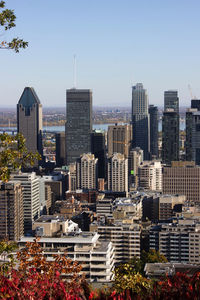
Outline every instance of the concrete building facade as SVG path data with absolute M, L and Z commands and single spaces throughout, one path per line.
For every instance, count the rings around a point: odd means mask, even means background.
M 94 154 L 88 153 L 83 153 L 77 161 L 76 165 L 77 183 L 77 189 L 97 189 L 98 183 L 97 177 L 98 175 L 98 160 L 99 159 L 95 158 Z
M 7 238 L 8 240 L 17 241 L 24 235 L 24 220 L 23 197 L 23 188 L 19 182 L 10 181 L 6 183 L 0 182 L 0 239 L 4 239 Z
M 32 227 L 33 221 L 39 217 L 40 211 L 40 196 L 39 198 L 40 192 L 39 183 L 39 179 L 34 172 L 30 173 L 25 173 L 13 174 L 12 176 L 12 180 L 21 182 L 20 183 L 23 188 L 23 200 L 24 220 L 24 231 L 25 235 L 31 233 L 32 231 Z
M 160 161 L 145 161 L 138 167 L 139 187 L 144 189 L 146 190 L 157 191 L 162 191 L 162 165 Z
M 125 159 L 124 155 L 120 153 L 114 153 L 113 156 L 108 159 L 107 169 L 108 171 L 108 190 L 110 190 L 114 192 L 128 192 L 128 159 Z
M 128 158 L 131 146 L 132 140 L 132 129 L 131 125 L 127 124 L 122 125 L 120 124 L 115 124 L 117 125 L 112 125 L 108 126 L 108 137 L 107 135 L 108 141 L 108 157 L 110 157 L 115 153 L 119 153 L 124 154 L 125 158 Z
M 194 203 L 199 203 L 200 201 L 200 168 L 199 166 L 195 166 L 195 162 L 185 162 L 181 161 L 179 162 L 172 162 L 172 166 L 170 167 L 165 166 L 163 169 L 163 193 L 168 194 L 176 194 L 185 195 L 187 200 Z

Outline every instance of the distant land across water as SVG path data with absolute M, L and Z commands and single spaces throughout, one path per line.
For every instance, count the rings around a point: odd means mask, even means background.
M 52 132 L 61 132 L 65 131 L 65 126 L 43 126 L 43 131 Z M 113 124 L 93 124 L 93 129 L 96 130 L 102 130 L 107 131 L 109 125 L 115 125 Z M 0 127 L 0 131 L 15 131 L 18 129 L 15 127 Z M 182 119 L 180 122 L 180 130 L 185 130 L 185 120 Z M 159 124 L 158 128 L 160 132 L 162 129 L 162 122 L 163 121 L 159 120 Z

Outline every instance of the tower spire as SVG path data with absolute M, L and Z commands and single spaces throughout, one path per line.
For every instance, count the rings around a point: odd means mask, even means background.
M 76 83 L 77 85 L 76 80 L 76 56 L 74 53 L 74 64 L 73 68 L 74 66 L 73 76 L 74 74 L 73 78 L 74 76 L 73 81 L 73 86 L 75 90 L 76 88 Z

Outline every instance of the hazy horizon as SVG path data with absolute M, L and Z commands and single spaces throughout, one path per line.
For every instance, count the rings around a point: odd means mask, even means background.
M 73 87 L 73 58 L 76 54 L 77 88 L 88 88 L 93 90 L 93 106 L 131 106 L 131 87 L 140 81 L 149 94 L 149 103 L 159 106 L 163 106 L 164 90 L 175 89 L 179 91 L 180 106 L 190 106 L 191 93 L 187 85 L 191 86 L 193 96 L 200 97 L 200 87 L 199 83 L 200 73 L 200 42 L 198 38 L 200 23 L 199 13 L 200 9 L 200 0 L 170 0 L 166 1 L 154 0 L 150 1 L 142 0 L 108 0 L 97 1 L 87 0 L 60 0 L 56 2 L 52 0 L 44 0 L 39 2 L 34 0 L 6 0 L 6 7 L 14 10 L 17 16 L 15 28 L 2 35 L 1 40 L 17 36 L 29 42 L 29 47 L 17 54 L 10 50 L 1 51 L 1 102 L 12 106 L 16 105 L 25 86 L 33 86 L 43 106 L 55 106 L 64 107 L 66 99 L 66 89 Z

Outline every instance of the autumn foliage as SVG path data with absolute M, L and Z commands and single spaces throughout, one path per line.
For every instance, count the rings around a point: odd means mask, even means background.
M 125 264 L 123 273 L 121 268 L 117 270 L 115 282 L 111 288 L 95 290 L 89 288 L 84 276 L 80 274 L 81 266 L 67 257 L 67 254 L 63 255 L 54 255 L 53 259 L 46 257 L 37 240 L 32 243 L 27 243 L 25 248 L 18 252 L 17 257 L 17 265 L 10 264 L 0 268 L 0 299 L 19 300 L 60 300 L 64 299 L 69 300 L 78 300 L 82 299 L 99 300 L 129 300 L 133 299 L 140 300 L 159 300 L 163 299 L 170 300 L 185 300 L 187 299 L 196 300 L 200 299 L 200 272 L 190 276 L 186 273 L 177 273 L 172 276 L 166 276 L 161 280 L 154 280 L 146 278 L 132 269 L 134 265 Z M 4 242 L 0 244 L 0 253 L 6 250 L 9 254 L 14 245 Z
M 28 299 L 32 300 L 59 299 L 67 299 L 71 300 L 76 299 L 87 299 L 87 285 L 84 276 L 80 275 L 81 267 L 77 262 L 74 262 L 65 255 L 55 255 L 50 261 L 46 258 L 38 242 L 36 240 L 32 243 L 27 243 L 25 248 L 17 253 L 19 264 L 17 268 L 11 268 L 7 270 L 6 274 L 1 273 L 0 278 L 0 299 Z

